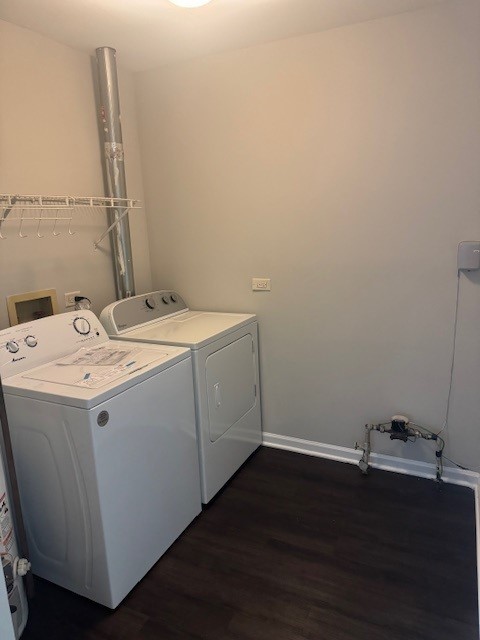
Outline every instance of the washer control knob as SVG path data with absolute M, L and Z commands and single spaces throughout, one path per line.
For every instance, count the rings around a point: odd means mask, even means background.
M 6 348 L 8 352 L 13 353 L 17 353 L 19 350 L 19 346 L 17 342 L 13 340 L 6 342 Z
M 170 300 L 168 296 L 166 295 L 162 297 L 162 300 L 164 304 L 169 304 L 170 302 Z
M 25 339 L 25 343 L 28 347 L 32 347 L 32 348 L 36 346 L 38 342 L 35 336 L 31 335 L 28 335 Z
M 81 317 L 78 317 L 74 319 L 73 324 L 75 330 L 81 335 L 86 335 L 90 332 L 91 328 L 90 324 L 85 318 Z
M 170 299 L 172 303 L 176 303 L 178 301 L 178 297 L 174 294 L 171 294 Z
M 156 303 L 155 299 L 151 297 L 147 297 L 145 301 L 146 307 L 152 310 L 156 307 Z

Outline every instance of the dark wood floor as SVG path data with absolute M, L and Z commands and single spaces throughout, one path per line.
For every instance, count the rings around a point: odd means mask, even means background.
M 242 469 L 208 509 L 203 512 L 114 613 L 41 580 L 36 580 L 37 590 L 24 640 L 199 640 L 478 640 L 475 544 L 474 493 L 469 489 L 378 471 L 366 478 L 353 466 L 272 449 L 261 449 Z

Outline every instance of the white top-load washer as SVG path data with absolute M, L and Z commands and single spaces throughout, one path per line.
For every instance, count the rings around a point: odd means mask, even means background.
M 115 608 L 201 510 L 199 475 L 190 351 L 185 348 L 112 342 L 95 315 L 88 310 L 57 315 L 9 328 L 0 332 L 0 363 L 33 573 L 111 608 Z
M 179 294 L 173 291 L 156 291 L 115 302 L 102 311 L 100 318 L 110 337 L 140 343 L 166 344 L 189 347 L 192 351 L 202 494 L 202 501 L 207 504 L 233 474 L 258 447 L 262 440 L 258 355 L 258 327 L 256 315 L 247 314 L 191 311 Z

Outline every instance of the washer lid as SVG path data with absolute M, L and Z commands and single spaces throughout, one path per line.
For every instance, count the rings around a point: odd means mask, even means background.
M 186 346 L 192 349 L 198 349 L 256 320 L 256 316 L 252 314 L 227 313 L 194 311 L 187 311 L 170 318 L 129 331 L 122 334 L 122 339 L 144 342 Z
M 190 358 L 190 352 L 186 348 L 152 345 L 145 348 L 135 346 L 131 349 L 124 349 L 124 356 L 116 362 L 113 356 L 109 364 L 105 364 L 105 357 L 119 352 L 119 343 L 109 340 L 96 347 L 87 350 L 92 354 L 103 357 L 103 364 L 99 364 L 99 357 L 85 360 L 85 353 L 76 353 L 3 380 L 4 392 L 8 394 L 38 399 L 81 408 L 90 409 L 185 359 Z

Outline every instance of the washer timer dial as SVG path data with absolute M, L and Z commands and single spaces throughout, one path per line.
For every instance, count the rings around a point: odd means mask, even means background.
M 154 298 L 152 297 L 147 297 L 145 301 L 147 308 L 153 310 L 156 306 L 156 302 Z
M 90 324 L 85 318 L 81 317 L 78 317 L 74 319 L 73 324 L 75 330 L 81 335 L 86 335 L 90 332 L 91 328 Z
M 6 348 L 8 352 L 12 353 L 16 353 L 19 351 L 19 347 L 18 342 L 14 341 L 16 340 L 11 340 L 6 343 Z

